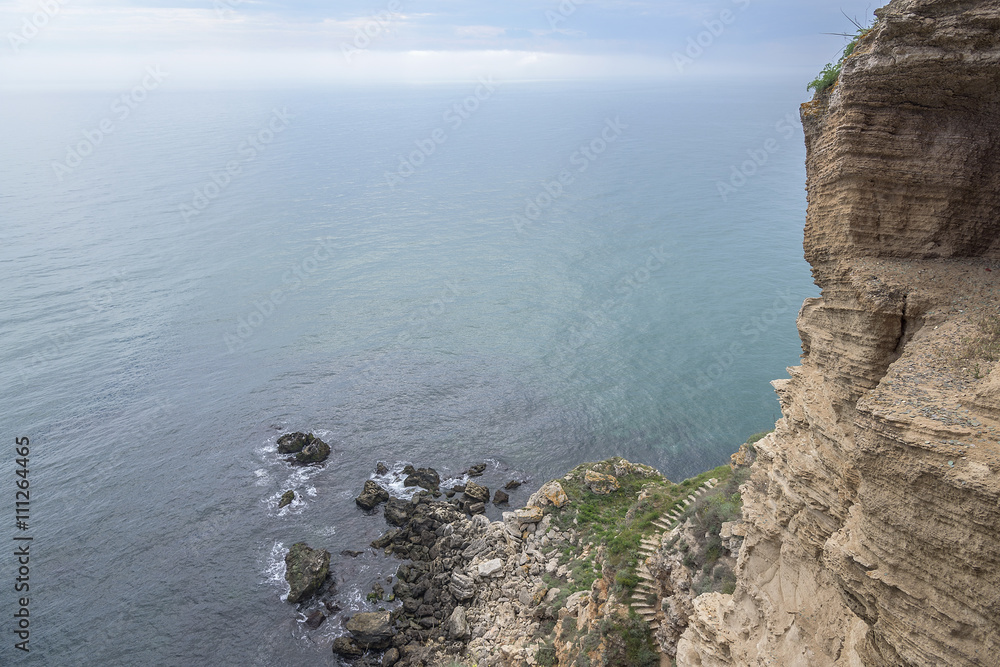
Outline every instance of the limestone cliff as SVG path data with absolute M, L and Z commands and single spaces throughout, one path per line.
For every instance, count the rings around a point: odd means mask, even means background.
M 804 247 L 822 296 L 804 303 L 798 321 L 803 350 L 802 364 L 775 384 L 784 414 L 775 432 L 757 443 L 758 459 L 743 492 L 745 542 L 739 555 L 735 593 L 699 596 L 677 652 L 678 666 L 823 665 L 1000 665 L 1000 306 L 996 289 L 1000 276 L 1000 4 L 994 0 L 895 0 L 879 11 L 876 25 L 845 63 L 838 84 L 801 108 L 807 143 L 808 207 Z

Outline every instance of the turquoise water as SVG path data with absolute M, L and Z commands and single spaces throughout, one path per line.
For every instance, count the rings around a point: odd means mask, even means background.
M 328 647 L 339 630 L 339 617 L 308 633 L 281 598 L 281 550 L 301 538 L 332 550 L 344 611 L 359 609 L 368 584 L 395 566 L 371 554 L 353 560 L 335 554 L 362 546 L 385 528 L 380 518 L 362 516 L 351 500 L 377 463 L 431 465 L 447 477 L 485 460 L 491 487 L 513 477 L 531 480 L 513 499 L 580 462 L 619 455 L 655 466 L 675 480 L 722 463 L 747 435 L 770 427 L 780 412 L 769 383 L 798 361 L 795 311 L 814 291 L 800 247 L 805 208 L 802 136 L 795 114 L 803 93 L 796 81 L 788 87 L 598 86 L 515 84 L 245 93 L 182 93 L 162 85 L 123 118 L 114 93 L 7 96 L 0 113 L 8 137 L 0 166 L 0 269 L 4 290 L 2 433 L 31 438 L 36 595 L 31 664 L 335 664 Z M 290 470 L 274 454 L 274 439 L 284 430 L 313 430 L 335 448 L 325 469 Z M 276 500 L 289 487 L 302 499 L 279 513 Z M 21 659 L 4 640 L 1 660 Z

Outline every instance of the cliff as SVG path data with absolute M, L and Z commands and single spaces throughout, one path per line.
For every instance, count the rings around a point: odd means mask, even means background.
M 1000 276 L 1000 5 L 996 1 L 895 0 L 877 12 L 878 21 L 845 62 L 838 84 L 801 108 L 807 147 L 808 208 L 804 247 L 822 297 L 805 301 L 798 317 L 803 353 L 801 366 L 789 369 L 790 378 L 773 382 L 783 409 L 776 431 L 756 444 L 758 457 L 743 493 L 743 543 L 737 562 L 735 591 L 698 596 L 677 650 L 678 666 L 822 665 L 1000 665 L 1000 323 L 997 283 Z

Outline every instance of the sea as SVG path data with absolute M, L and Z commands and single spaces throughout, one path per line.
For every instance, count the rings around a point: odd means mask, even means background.
M 517 479 L 510 506 L 521 506 L 533 489 L 583 462 L 618 456 L 654 466 L 675 482 L 723 463 L 750 434 L 771 429 L 781 412 L 769 381 L 786 376 L 801 354 L 794 318 L 804 299 L 817 295 L 801 247 L 806 205 L 803 138 L 797 106 L 808 98 L 802 82 L 502 82 L 487 77 L 469 83 L 190 92 L 153 80 L 119 91 L 4 93 L 0 111 L 0 299 L 1 434 L 0 665 L 338 665 L 330 647 L 348 615 L 373 608 L 364 595 L 400 563 L 365 547 L 387 528 L 381 514 L 362 512 L 352 501 L 382 461 L 391 471 L 377 478 L 402 495 L 402 466 L 433 467 L 450 486 L 473 464 L 488 464 L 481 482 L 493 489 Z M 285 597 L 283 553 L 298 540 L 331 551 L 338 612 L 313 631 Z M 312 432 L 333 447 L 324 466 L 292 467 L 276 452 L 276 437 L 291 431 Z M 29 592 L 15 592 L 22 545 L 30 543 Z M 29 653 L 17 648 L 21 606 L 29 609 Z M 16 483 L 29 480 L 30 506 L 15 506 Z M 290 489 L 297 500 L 279 511 L 278 499 Z

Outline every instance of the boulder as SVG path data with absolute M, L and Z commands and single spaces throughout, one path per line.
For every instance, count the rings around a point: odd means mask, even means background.
M 388 611 L 381 611 L 377 612 L 363 612 L 353 615 L 345 624 L 346 629 L 350 632 L 359 646 L 366 649 L 380 650 L 388 647 L 394 633 L 392 622 L 392 614 Z
M 332 649 L 334 653 L 347 657 L 358 657 L 362 656 L 364 652 L 354 639 L 346 636 L 341 636 L 334 640 Z
M 465 472 L 468 477 L 474 477 L 483 475 L 487 467 L 488 464 L 482 463 L 473 466 Z
M 400 651 L 395 647 L 391 647 L 384 653 L 381 664 L 382 667 L 391 667 L 400 661 Z
M 389 469 L 384 462 L 378 462 L 376 466 L 376 475 L 385 475 L 389 473 Z
M 509 502 L 509 495 L 505 492 L 498 489 L 495 493 L 493 499 L 493 505 L 506 504 Z
M 501 571 L 503 567 L 503 560 L 500 558 L 496 558 L 491 560 L 480 563 L 478 567 L 478 572 L 481 577 L 489 577 Z
M 326 619 L 326 615 L 320 610 L 316 610 L 309 614 L 305 621 L 306 626 L 312 629 L 318 628 Z
M 571 501 L 569 499 L 558 480 L 551 480 L 545 484 L 529 498 L 527 504 L 534 506 L 542 506 L 552 504 L 559 509 Z
M 464 607 L 460 605 L 455 607 L 445 624 L 445 628 L 448 634 L 448 638 L 452 640 L 462 640 L 469 636 L 470 632 L 466 611 Z
M 329 573 L 330 554 L 327 550 L 312 549 L 304 542 L 300 542 L 293 545 L 285 557 L 285 563 L 286 567 L 285 578 L 291 588 L 286 600 L 291 603 L 296 603 L 307 597 L 320 588 Z
M 466 484 L 464 491 L 464 498 L 473 502 L 480 502 L 485 503 L 489 502 L 490 496 L 490 492 L 488 488 L 471 481 Z
M 367 480 L 364 485 L 362 493 L 355 499 L 356 504 L 363 509 L 368 510 L 374 509 L 378 504 L 388 501 L 390 497 L 387 490 L 372 480 Z
M 407 466 L 404 470 L 408 475 L 404 480 L 404 486 L 408 487 L 419 486 L 429 491 L 434 492 L 439 490 L 440 480 L 439 474 L 433 468 L 423 468 L 415 469 L 411 466 Z
M 585 485 L 594 493 L 600 495 L 606 495 L 618 490 L 620 486 L 617 478 L 611 475 L 596 472 L 592 470 L 588 470 L 585 474 L 584 479 Z
M 294 491 L 290 490 L 284 492 L 279 501 L 278 510 L 290 504 L 294 501 L 295 496 Z
M 386 504 L 384 510 L 385 520 L 390 524 L 396 526 L 404 526 L 412 516 L 414 511 L 413 505 L 406 501 L 395 498 L 390 498 Z
M 522 482 L 515 480 L 510 480 L 505 484 L 504 489 L 509 491 L 517 488 L 522 485 Z
M 294 457 L 296 462 L 303 465 L 322 462 L 328 457 L 331 451 L 330 446 L 318 438 L 313 438 L 310 434 L 311 441 L 306 444 Z
M 540 507 L 529 506 L 514 511 L 514 519 L 521 525 L 540 522 L 544 516 L 543 510 Z
M 453 571 L 449 585 L 449 590 L 456 600 L 463 601 L 471 599 L 475 593 L 475 583 L 472 577 L 458 571 Z
M 277 439 L 277 451 L 281 454 L 291 454 L 296 453 L 302 450 L 304 446 L 310 442 L 312 435 L 298 432 L 284 434 Z

